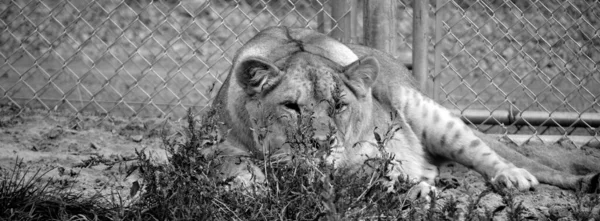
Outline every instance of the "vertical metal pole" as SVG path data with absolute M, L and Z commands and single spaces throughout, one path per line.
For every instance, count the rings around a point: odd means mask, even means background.
M 427 10 L 429 1 L 427 0 L 415 0 L 413 7 L 414 12 L 413 23 L 413 74 L 416 79 L 421 90 L 425 91 L 426 87 L 427 65 L 427 36 L 429 15 Z
M 397 43 L 396 39 L 395 18 L 397 8 L 396 5 L 396 0 L 365 0 L 363 10 L 363 21 L 364 41 L 365 45 L 374 48 L 384 51 L 392 55 L 394 55 L 397 49 L 396 45 Z
M 442 0 L 436 0 L 435 21 L 435 34 L 434 57 L 434 73 L 432 91 L 432 96 L 434 100 L 439 101 L 439 94 L 437 93 L 438 85 L 436 85 L 437 78 L 441 73 L 441 58 L 442 60 L 441 53 L 442 47 L 441 43 L 442 39 L 442 18 L 443 14 L 442 9 Z
M 333 29 L 331 33 L 332 37 L 339 40 L 343 42 L 349 42 L 351 38 L 352 34 L 351 17 L 351 4 L 355 1 L 349 0 L 332 0 L 331 6 L 332 10 L 332 16 L 337 26 L 332 27 Z
M 358 17 L 359 11 L 362 8 L 357 6 L 359 5 L 355 2 L 357 1 L 352 1 L 351 8 L 350 17 L 351 21 L 351 25 L 350 25 L 352 29 L 351 32 L 351 39 L 350 43 L 359 43 L 361 39 L 360 40 L 357 33 L 358 27 Z
M 320 9 L 321 9 L 317 14 L 317 31 L 321 33 L 325 33 L 325 13 L 325 7 L 324 5 L 319 3 L 320 5 Z

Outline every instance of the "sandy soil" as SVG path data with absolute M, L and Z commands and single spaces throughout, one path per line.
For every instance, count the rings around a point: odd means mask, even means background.
M 17 116 L 17 110 L 10 107 L 0 107 L 0 169 L 2 176 L 14 167 L 17 158 L 22 159 L 25 167 L 47 171 L 43 178 L 56 180 L 55 185 L 74 184 L 74 188 L 89 194 L 100 192 L 105 194 L 116 193 L 128 197 L 132 183 L 139 179 L 135 172 L 128 176 L 128 172 L 135 163 L 135 150 L 152 152 L 158 162 L 166 162 L 166 153 L 161 149 L 160 132 L 163 126 L 173 133 L 176 124 L 156 119 L 126 119 L 109 116 L 80 116 L 42 111 L 25 111 Z M 572 220 L 576 205 L 576 196 L 574 192 L 546 185 L 540 185 L 533 191 L 518 193 L 516 199 L 523 202 L 526 209 L 525 217 L 532 219 Z M 458 185 L 454 188 L 448 188 L 441 192 L 442 200 L 446 200 L 453 196 L 461 202 L 460 207 L 464 208 L 470 197 L 486 189 L 484 180 L 480 175 L 461 166 L 452 164 L 442 169 L 441 180 Z M 567 148 L 554 145 L 548 147 L 533 146 L 527 149 L 534 156 L 536 151 L 548 153 L 559 148 L 572 154 L 577 154 L 600 162 L 600 150 L 593 148 Z M 503 205 L 502 196 L 492 192 L 482 199 L 479 209 L 493 210 Z M 596 205 L 592 212 L 600 216 L 600 206 Z M 501 213 L 497 218 L 501 220 L 507 218 Z
M 142 151 L 153 154 L 159 162 L 166 162 L 166 152 L 161 148 L 161 142 L 158 135 L 159 131 L 165 121 L 130 119 L 96 116 L 82 116 L 36 111 L 27 111 L 19 115 L 7 108 L 1 108 L 0 113 L 0 169 L 3 173 L 13 169 L 17 158 L 23 161 L 23 166 L 32 170 L 31 174 L 39 169 L 43 172 L 47 172 L 43 177 L 47 179 L 53 179 L 56 185 L 74 184 L 74 189 L 82 191 L 86 194 L 93 194 L 99 192 L 106 194 L 117 192 L 123 196 L 128 196 L 132 182 L 138 180 L 137 172 L 133 168 L 136 156 L 135 151 Z

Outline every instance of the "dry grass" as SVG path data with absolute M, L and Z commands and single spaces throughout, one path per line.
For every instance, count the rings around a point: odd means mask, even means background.
M 198 121 L 188 112 L 188 127 L 177 137 L 163 135 L 164 146 L 170 154 L 168 164 L 158 164 L 142 151 L 137 152 L 137 166 L 144 180 L 141 184 L 136 182 L 130 193 L 136 200 L 125 200 L 129 196 L 109 195 L 84 195 L 69 188 L 69 184 L 57 186 L 50 180 L 42 180 L 43 171 L 30 171 L 22 162 L 17 161 L 12 169 L 2 174 L 0 184 L 0 219 L 7 220 L 304 220 L 490 220 L 502 213 L 508 220 L 519 220 L 533 218 L 513 193 L 494 190 L 489 186 L 484 192 L 468 191 L 469 196 L 464 207 L 455 196 L 442 198 L 431 195 L 432 201 L 408 201 L 404 193 L 413 185 L 402 180 L 391 181 L 394 192 L 389 192 L 390 180 L 386 175 L 390 167 L 391 156 L 384 154 L 382 158 L 370 159 L 361 170 L 355 172 L 333 168 L 320 162 L 316 156 L 320 147 L 310 137 L 312 117 L 303 117 L 297 128 L 290 128 L 289 136 L 295 137 L 292 147 L 294 158 L 284 163 L 271 161 L 267 158 L 253 161 L 265 169 L 267 178 L 264 184 L 243 188 L 231 188 L 233 178 L 218 178 L 216 169 L 223 161 L 219 157 L 201 155 L 201 149 L 219 144 L 223 139 L 216 130 L 219 120 L 210 111 Z M 578 204 L 572 206 L 573 217 L 583 221 L 595 216 L 590 209 L 598 203 L 598 195 L 579 195 Z M 491 208 L 482 206 L 482 200 L 492 192 L 499 192 L 502 196 L 502 204 Z M 386 133 L 377 135 L 380 144 L 385 145 Z M 300 135 L 292 132 L 307 130 Z

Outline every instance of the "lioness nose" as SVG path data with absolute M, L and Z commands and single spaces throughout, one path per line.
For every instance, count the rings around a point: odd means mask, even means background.
M 338 145 L 338 141 L 335 135 L 330 137 L 325 135 L 316 135 L 312 138 L 317 142 L 318 142 L 320 146 L 322 146 L 333 147 Z

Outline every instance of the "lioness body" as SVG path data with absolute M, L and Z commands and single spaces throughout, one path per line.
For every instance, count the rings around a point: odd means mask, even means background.
M 505 146 L 485 138 L 483 134 L 474 131 L 447 110 L 419 92 L 415 87 L 408 70 L 386 54 L 364 46 L 352 45 L 347 46 L 314 31 L 303 29 L 271 28 L 261 32 L 240 49 L 234 59 L 231 71 L 218 94 L 214 104 L 225 124 L 223 131 L 228 131 L 226 146 L 235 149 L 235 156 L 263 157 L 287 154 L 285 135 L 286 127 L 292 126 L 303 113 L 309 112 L 314 116 L 315 139 L 330 144 L 332 151 L 327 160 L 337 166 L 348 167 L 362 165 L 365 160 L 380 155 L 373 132 L 395 124 L 397 129 L 384 148 L 395 155 L 396 168 L 390 175 L 394 177 L 406 177 L 421 184 L 426 190 L 438 174 L 437 165 L 449 160 L 457 162 L 475 170 L 494 182 L 519 189 L 528 189 L 537 184 L 538 180 L 565 188 L 580 189 L 583 181 L 593 188 L 598 182 L 597 176 L 581 177 L 562 173 L 529 161 L 525 157 L 516 155 Z M 534 173 L 518 167 L 495 152 L 509 156 L 510 160 L 527 161 L 524 165 Z M 553 178 L 541 177 L 554 174 Z M 338 88 L 342 92 L 336 95 Z M 235 176 L 240 173 L 228 173 Z

